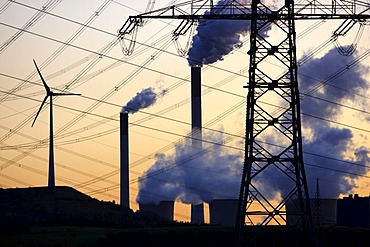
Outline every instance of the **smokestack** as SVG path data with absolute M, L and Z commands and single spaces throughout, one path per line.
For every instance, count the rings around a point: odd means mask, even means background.
M 192 132 L 192 144 L 193 148 L 202 148 L 202 119 L 201 96 L 201 66 L 192 66 L 191 69 L 191 110 Z M 204 224 L 204 214 L 203 203 L 196 205 L 191 205 L 191 223 L 196 224 Z
M 202 129 L 201 100 L 201 67 L 191 67 L 191 111 L 192 131 L 193 145 L 199 146 L 201 145 L 201 141 L 200 140 L 202 135 L 201 134 Z
M 121 206 L 128 208 L 129 208 L 129 153 L 128 130 L 128 112 L 125 111 L 120 113 L 120 202 Z
M 204 204 L 202 203 L 198 204 L 192 204 L 191 207 L 191 223 L 194 224 L 203 224 L 204 222 Z

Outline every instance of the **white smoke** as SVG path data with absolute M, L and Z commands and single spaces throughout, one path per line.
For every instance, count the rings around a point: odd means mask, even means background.
M 140 180 L 137 201 L 141 203 L 156 203 L 162 200 L 178 200 L 184 203 L 196 204 L 202 202 L 209 202 L 214 199 L 237 198 L 239 193 L 243 159 L 243 153 L 232 153 L 224 147 L 206 145 L 203 141 L 203 147 L 192 148 L 191 141 L 183 143 L 177 144 L 173 154 L 157 154 L 156 161 L 144 174 Z M 320 178 L 320 193 L 323 198 L 336 198 L 341 194 L 349 193 L 355 186 L 356 174 L 365 174 L 368 170 L 364 167 L 370 165 L 370 151 L 367 147 L 357 146 L 351 129 L 334 127 L 329 123 L 303 116 L 302 127 L 310 132 L 310 138 L 303 137 L 304 162 L 306 163 L 306 171 L 310 195 L 314 195 L 316 178 Z M 316 92 L 315 96 L 337 103 L 360 102 L 354 95 L 369 89 L 369 85 L 363 77 L 369 72 L 369 67 L 362 65 L 357 65 L 336 79 L 334 83 L 345 90 L 339 90 L 324 84 L 320 91 Z M 309 78 L 316 78 L 322 81 L 356 58 L 357 52 L 350 57 L 343 57 L 335 50 L 331 50 L 322 58 L 313 59 L 302 67 L 300 72 L 311 77 L 300 77 L 300 86 L 301 92 L 305 92 L 316 86 L 317 82 Z M 262 194 L 269 199 L 275 198 L 277 194 L 286 195 L 290 190 L 292 185 L 290 180 L 272 165 L 255 177 L 254 183 Z M 339 106 L 311 98 L 307 98 L 301 102 L 301 109 L 303 113 L 331 119 L 335 119 L 341 115 L 343 109 Z M 205 139 L 214 142 L 220 142 L 224 139 L 222 135 L 214 136 L 204 133 Z M 269 135 L 265 141 L 272 143 L 278 143 L 277 137 Z M 309 165 L 317 165 L 327 169 L 315 168 Z M 353 165 L 351 162 L 360 164 L 360 166 Z M 349 173 L 341 173 L 336 171 L 346 171 Z M 332 157 L 336 159 L 328 159 L 323 157 Z M 320 155 L 316 156 L 310 155 L 311 153 Z M 356 94 L 348 93 L 350 91 Z M 337 161 L 342 160 L 346 162 Z
M 341 194 L 346 194 L 356 187 L 355 180 L 358 176 L 354 174 L 362 175 L 369 171 L 364 167 L 370 165 L 370 152 L 369 148 L 358 145 L 353 133 L 349 128 L 334 126 L 328 122 L 307 116 L 315 116 L 341 122 L 337 120 L 342 114 L 344 108 L 339 105 L 327 103 L 329 101 L 347 105 L 351 102 L 361 103 L 361 98 L 354 96 L 361 94 L 369 89 L 369 84 L 364 78 L 369 71 L 369 67 L 359 64 L 350 68 L 330 83 L 335 84 L 335 88 L 324 83 L 313 95 L 324 100 L 307 97 L 301 102 L 302 122 L 302 126 L 307 136 L 303 135 L 303 145 L 304 159 L 310 195 L 313 196 L 315 192 L 316 179 L 320 178 L 320 194 L 322 198 L 337 198 Z M 309 76 L 300 76 L 299 81 L 300 92 L 304 93 L 313 89 L 332 75 L 344 68 L 359 56 L 357 52 L 347 57 L 341 56 L 334 48 L 320 58 L 315 58 L 304 64 L 300 69 L 300 74 Z M 265 194 L 272 198 L 279 192 L 286 195 L 291 187 L 285 175 L 277 172 L 273 169 L 267 169 L 257 178 L 262 186 L 259 189 Z M 311 165 L 323 167 L 322 168 L 314 167 Z M 330 157 L 335 159 L 329 159 L 324 157 Z M 358 163 L 359 166 L 351 163 Z
M 200 20 L 197 29 L 197 34 L 193 37 L 192 46 L 189 50 L 188 55 L 188 62 L 190 66 L 201 66 L 207 64 L 211 64 L 219 60 L 223 60 L 224 56 L 230 53 L 235 49 L 244 46 L 241 37 L 247 35 L 250 30 L 250 20 L 216 20 L 212 21 L 206 20 Z M 241 10 L 237 8 L 230 9 L 231 4 L 243 6 L 250 6 L 252 0 L 240 0 L 236 1 L 224 0 L 220 0 L 212 11 L 221 11 L 222 14 L 241 14 L 246 12 L 246 9 Z M 267 25 L 263 35 L 267 35 L 266 33 L 271 29 L 271 25 Z M 207 11 L 204 15 L 208 15 L 211 13 Z M 229 6 L 226 9 L 225 6 Z
M 227 148 L 217 145 L 203 143 L 203 147 L 192 148 L 191 140 L 176 145 L 174 154 L 156 154 L 156 161 L 144 174 L 140 179 L 139 186 L 139 193 L 137 198 L 137 202 L 142 203 L 157 203 L 162 200 L 177 200 L 187 204 L 197 204 L 201 202 L 209 202 L 214 199 L 221 199 L 238 198 L 242 167 L 242 153 L 232 153 Z M 221 143 L 224 137 L 220 134 L 214 135 L 203 133 L 204 139 L 214 143 Z
M 159 94 L 155 92 L 156 90 L 152 87 L 151 87 L 143 89 L 141 92 L 139 92 L 122 108 L 121 112 L 127 112 L 133 114 L 140 110 L 141 109 L 147 108 L 154 105 L 157 101 L 157 100 L 165 95 L 167 91 L 165 90 L 161 90 Z

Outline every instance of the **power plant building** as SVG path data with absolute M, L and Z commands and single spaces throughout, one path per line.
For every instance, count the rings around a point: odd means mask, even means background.
M 335 225 L 337 222 L 337 199 L 310 199 L 310 204 L 312 215 L 313 223 L 316 225 Z M 286 215 L 287 213 L 286 220 L 288 225 L 295 225 L 302 223 L 297 221 L 301 218 L 297 209 L 297 208 L 293 202 L 286 203 Z
M 370 228 L 370 197 L 359 197 L 358 194 L 353 195 L 355 196 L 351 195 L 342 199 L 338 199 L 337 212 L 338 210 L 338 225 L 348 226 L 353 227 L 363 227 Z

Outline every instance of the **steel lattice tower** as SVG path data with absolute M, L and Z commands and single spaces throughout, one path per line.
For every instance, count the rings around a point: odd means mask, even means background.
M 250 245 L 256 236 L 250 236 L 244 240 L 245 226 L 274 224 L 283 225 L 288 224 L 285 207 L 289 204 L 297 209 L 292 214 L 297 221 L 293 224 L 304 231 L 310 238 L 306 245 L 315 245 L 315 240 L 313 236 L 313 221 L 310 207 L 307 182 L 303 160 L 300 103 L 300 96 L 298 88 L 295 20 L 314 20 L 329 19 L 344 20 L 337 30 L 333 32 L 332 40 L 335 42 L 339 36 L 343 36 L 356 24 L 365 25 L 370 17 L 370 4 L 359 1 L 339 1 L 335 0 L 309 1 L 302 1 L 295 5 L 294 0 L 281 1 L 279 6 L 266 5 L 260 0 L 243 1 L 231 0 L 222 1 L 224 5 L 214 5 L 212 0 L 194 0 L 129 17 L 118 33 L 118 37 L 123 41 L 128 37 L 132 37 L 129 45 L 123 47 L 123 52 L 128 55 L 132 53 L 138 27 L 145 24 L 145 19 L 181 19 L 181 23 L 173 33 L 175 40 L 190 30 L 192 25 L 201 20 L 250 20 L 249 81 L 247 85 L 246 125 L 245 155 L 240 190 L 238 212 L 236 222 L 236 230 L 239 246 Z M 271 37 L 265 34 L 272 25 L 277 34 Z M 262 184 L 268 179 L 270 185 L 275 187 L 266 189 Z M 278 66 L 270 66 L 271 61 Z M 270 191 L 280 191 L 274 195 Z M 273 102 L 273 105 L 265 102 Z
M 244 223 L 255 225 L 258 221 L 262 226 L 270 223 L 285 224 L 286 220 L 285 204 L 292 203 L 297 204 L 297 210 L 302 225 L 310 230 L 312 223 L 309 201 L 304 199 L 309 198 L 302 152 L 302 142 L 299 93 L 298 89 L 296 47 L 295 26 L 293 1 L 286 1 L 284 6 L 276 11 L 270 9 L 259 1 L 253 1 L 251 23 L 249 81 L 247 88 L 247 102 L 245 155 L 244 166 L 241 184 L 237 223 L 238 231 L 241 235 Z M 267 178 L 266 173 L 270 175 L 275 173 L 276 179 L 286 179 L 284 190 L 285 194 L 281 194 L 279 199 L 267 195 L 259 185 L 263 180 Z M 275 27 L 282 31 L 281 37 L 277 40 L 272 41 L 264 35 L 266 27 L 271 24 L 271 20 L 267 19 L 261 20 L 255 17 L 260 13 L 273 13 L 285 15 L 286 19 L 274 20 Z M 265 69 L 266 61 L 272 58 L 284 71 L 279 75 L 271 69 Z M 280 108 L 268 107 L 263 102 L 270 98 L 279 103 Z M 266 141 L 271 135 L 275 136 L 272 142 L 267 143 Z

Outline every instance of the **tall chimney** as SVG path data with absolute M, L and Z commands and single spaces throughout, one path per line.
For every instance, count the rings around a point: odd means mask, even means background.
M 197 147 L 201 146 L 201 140 L 200 142 L 201 136 L 202 127 L 201 102 L 201 67 L 191 67 L 191 110 L 192 132 L 192 143 Z
M 121 206 L 128 208 L 129 208 L 129 153 L 128 130 L 128 112 L 121 112 L 120 115 L 120 202 Z
M 191 67 L 191 111 L 192 133 L 192 144 L 193 148 L 197 149 L 202 147 L 202 118 L 201 95 L 201 67 L 197 66 L 198 67 Z M 191 223 L 196 224 L 204 224 L 204 216 L 203 203 L 196 205 L 191 205 Z

